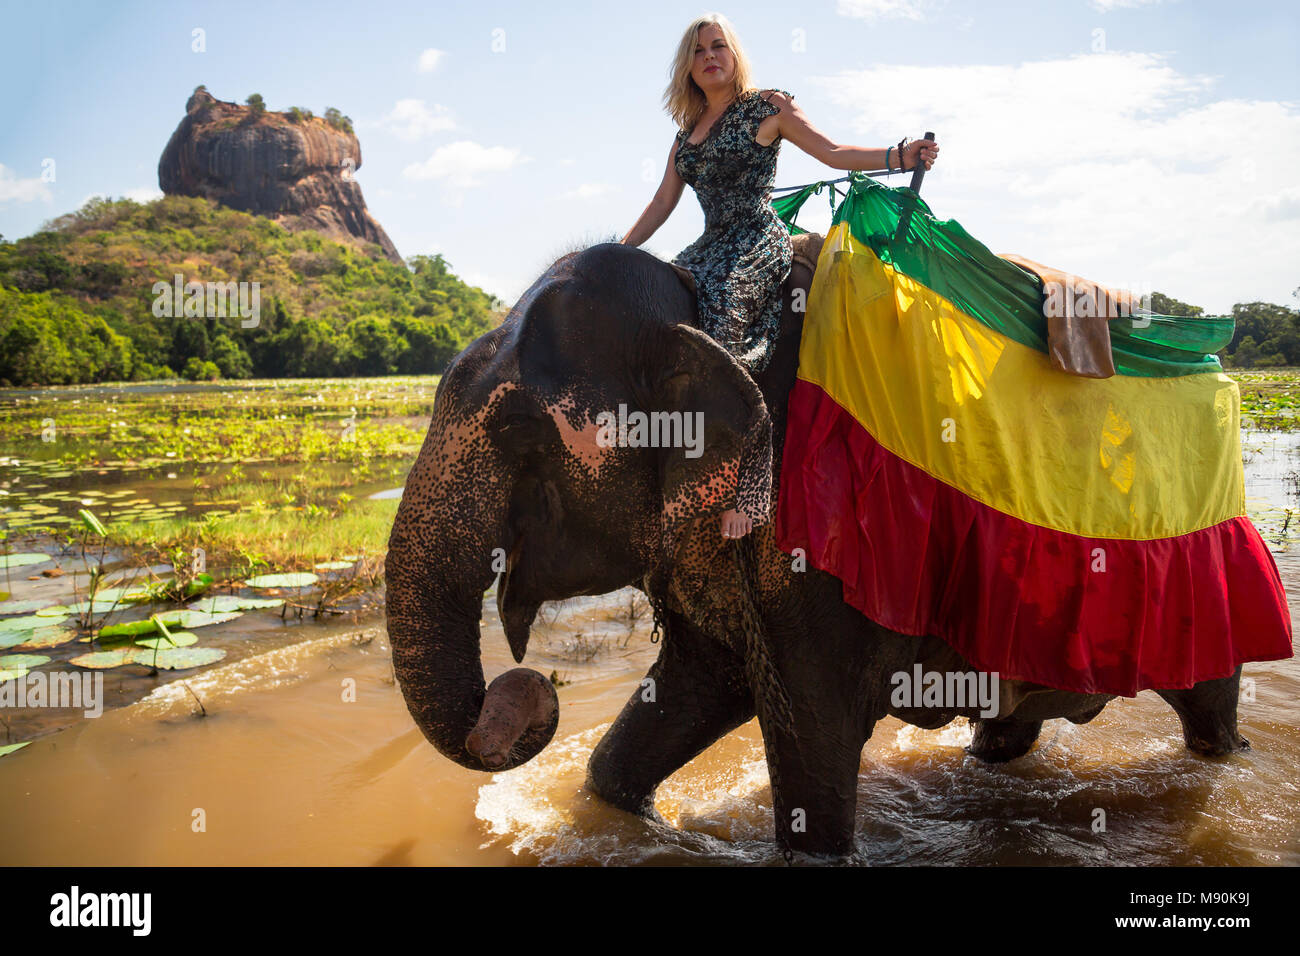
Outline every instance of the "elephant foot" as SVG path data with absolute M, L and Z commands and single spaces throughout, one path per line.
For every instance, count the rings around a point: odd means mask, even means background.
M 803 867 L 860 867 L 869 865 L 867 859 L 857 848 L 835 852 L 818 853 L 785 848 L 780 851 L 784 865 Z
M 1240 665 L 1230 677 L 1198 683 L 1189 689 L 1161 690 L 1156 691 L 1174 710 L 1180 721 L 1186 747 L 1197 755 L 1218 757 L 1249 748 L 1249 742 L 1237 731 L 1237 704 L 1241 671 Z
M 631 788 L 604 773 L 599 765 L 589 764 L 585 785 L 586 790 L 604 802 L 615 808 L 642 818 L 661 823 L 665 822 L 653 805 L 653 791 L 647 794 L 642 790 Z
M 1011 719 L 971 720 L 975 736 L 966 751 L 983 762 L 992 763 L 1006 762 L 1022 756 L 1032 748 L 1041 731 L 1042 721 L 1019 721 Z
M 1250 749 L 1249 741 L 1238 734 L 1234 742 L 1230 736 L 1222 735 L 1209 739 L 1197 736 L 1189 736 L 1185 730 L 1184 736 L 1186 748 L 1196 754 L 1209 757 L 1220 757 L 1237 751 Z

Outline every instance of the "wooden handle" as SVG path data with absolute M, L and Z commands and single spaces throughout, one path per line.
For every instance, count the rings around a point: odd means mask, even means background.
M 896 241 L 901 241 L 906 236 L 910 223 L 910 219 L 914 206 L 909 199 L 907 207 L 899 220 L 894 239 Z M 910 186 L 913 192 L 918 194 L 926 171 L 918 150 L 918 161 L 914 171 Z M 922 139 L 933 141 L 936 135 L 931 131 L 927 131 Z
M 926 171 L 924 164 L 920 159 L 918 152 L 918 162 L 915 168 L 911 182 L 910 187 L 913 191 L 918 193 Z M 933 142 L 935 138 L 935 134 L 931 131 L 927 131 L 924 135 L 923 139 Z

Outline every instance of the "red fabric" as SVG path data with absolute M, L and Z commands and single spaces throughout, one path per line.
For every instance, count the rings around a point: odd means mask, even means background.
M 1290 613 L 1275 562 L 1255 527 L 1243 516 L 1179 537 L 1145 541 L 1087 538 L 1034 525 L 984 505 L 889 452 L 818 386 L 799 379 L 791 392 L 775 529 L 777 544 L 788 553 L 802 547 L 810 564 L 842 579 L 846 601 L 883 626 L 909 635 L 932 634 L 945 640 L 978 669 L 1071 691 L 1132 696 L 1144 689 L 1187 688 L 1200 681 L 1228 676 L 1243 662 L 1277 660 L 1293 656 Z M 1094 548 L 1104 549 L 1106 572 L 1092 570 Z

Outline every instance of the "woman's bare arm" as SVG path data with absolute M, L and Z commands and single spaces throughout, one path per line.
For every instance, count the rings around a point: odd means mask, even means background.
M 654 196 L 637 221 L 620 242 L 638 247 L 653 235 L 671 214 L 680 200 L 685 184 L 675 171 L 675 160 L 677 149 L 677 140 L 675 136 L 670 151 L 664 176 Z
M 791 98 L 777 91 L 770 98 L 771 103 L 780 108 L 777 120 L 780 135 L 819 161 L 836 170 L 884 170 L 887 148 L 867 148 L 838 144 L 812 125 L 798 104 Z M 894 169 L 913 169 L 919 159 L 930 169 L 940 148 L 933 141 L 917 140 L 907 146 L 901 164 L 896 147 L 889 151 L 889 166 Z

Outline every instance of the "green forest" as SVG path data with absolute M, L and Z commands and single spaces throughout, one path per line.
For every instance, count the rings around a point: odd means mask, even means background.
M 170 196 L 146 203 L 93 198 L 77 211 L 54 220 L 33 235 L 10 243 L 0 236 L 0 387 L 173 379 L 328 377 L 439 373 L 465 345 L 502 321 L 506 304 L 457 278 L 441 255 L 409 257 L 405 267 L 310 231 L 291 232 L 266 218 L 236 211 L 202 198 Z M 177 273 L 187 282 L 259 282 L 259 313 L 256 327 L 244 328 L 236 309 L 226 318 L 156 315 L 155 282 L 171 283 Z

